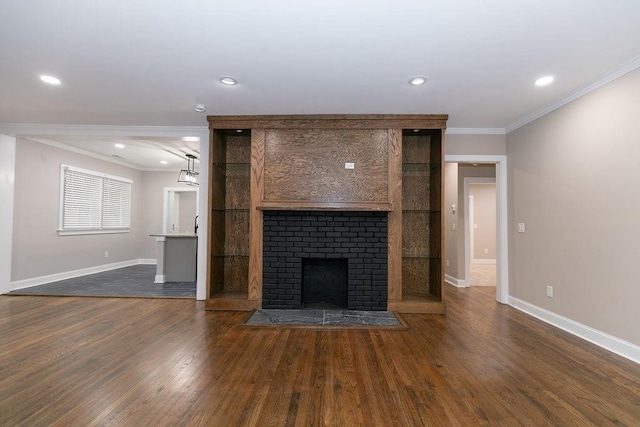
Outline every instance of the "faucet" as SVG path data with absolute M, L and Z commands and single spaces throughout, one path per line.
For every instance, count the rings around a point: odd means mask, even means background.
M 197 234 L 198 230 L 198 219 L 199 215 L 196 215 L 194 221 L 194 234 Z

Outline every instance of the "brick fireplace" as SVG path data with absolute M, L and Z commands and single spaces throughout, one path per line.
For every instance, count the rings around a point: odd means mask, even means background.
M 264 211 L 263 232 L 263 262 L 262 307 L 266 309 L 296 309 L 326 303 L 330 306 L 341 306 L 346 309 L 379 311 L 387 309 L 388 271 L 387 212 L 284 211 Z M 346 275 L 336 269 L 346 264 Z M 336 298 L 340 294 L 346 294 L 346 299 Z

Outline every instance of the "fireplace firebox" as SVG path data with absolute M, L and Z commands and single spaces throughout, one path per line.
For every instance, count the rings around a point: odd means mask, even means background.
M 284 211 L 265 211 L 263 221 L 263 309 L 300 309 L 307 305 L 311 306 L 339 293 L 345 295 L 347 301 L 324 301 L 324 303 L 335 304 L 350 310 L 387 310 L 388 273 L 387 212 Z M 336 277 L 305 278 L 306 270 L 326 270 L 330 267 L 344 268 L 344 273 L 335 273 Z M 331 281 L 338 283 L 340 274 L 346 275 L 346 289 L 338 290 L 338 285 L 327 293 Z M 315 289 L 311 294 L 311 303 L 305 299 L 308 295 L 310 280 L 316 280 Z M 322 260 L 330 262 L 322 267 Z
M 303 258 L 302 263 L 302 306 L 305 308 L 347 308 L 348 274 L 348 263 L 346 259 Z

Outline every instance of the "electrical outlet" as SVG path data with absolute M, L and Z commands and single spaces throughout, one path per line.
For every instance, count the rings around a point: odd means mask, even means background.
M 104 253 L 104 257 L 107 258 L 109 257 L 109 251 L 105 251 Z
M 489 252 L 487 248 L 485 248 L 484 251 L 485 254 L 489 254 L 487 253 Z
M 345 169 L 351 170 L 355 169 L 355 163 L 351 162 L 346 162 L 345 165 Z
M 446 263 L 446 267 L 449 267 L 450 266 L 450 262 L 447 258 Z
M 547 297 L 552 298 L 553 298 L 553 287 L 551 286 L 547 286 L 546 289 L 546 293 Z
M 525 233 L 526 230 L 525 223 L 518 223 L 517 226 L 517 232 L 520 233 Z
M 456 228 L 456 223 L 453 223 L 452 226 L 452 228 L 455 232 Z

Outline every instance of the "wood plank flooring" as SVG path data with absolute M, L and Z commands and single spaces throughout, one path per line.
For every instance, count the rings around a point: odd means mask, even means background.
M 351 426 L 594 425 L 640 425 L 640 366 L 592 345 L 494 301 L 495 288 L 447 289 L 447 315 L 403 315 L 409 330 L 340 330 L 326 331 L 280 328 L 259 329 L 242 326 L 246 313 L 204 311 L 204 304 L 191 300 L 126 299 L 19 296 L 0 296 L 0 426 L 180 425 L 225 426 Z

